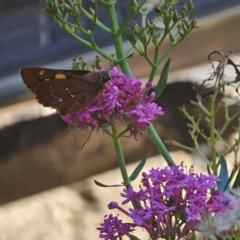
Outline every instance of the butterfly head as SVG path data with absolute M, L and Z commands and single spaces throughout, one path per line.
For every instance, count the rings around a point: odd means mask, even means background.
M 112 79 L 112 75 L 111 72 L 107 71 L 103 71 L 105 72 L 101 72 L 101 81 L 102 83 L 106 83 L 110 80 Z

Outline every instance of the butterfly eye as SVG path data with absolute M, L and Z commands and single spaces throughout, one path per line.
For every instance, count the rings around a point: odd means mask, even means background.
M 110 72 L 106 71 L 102 73 L 101 80 L 102 83 L 107 83 L 110 79 L 111 81 L 112 76 Z

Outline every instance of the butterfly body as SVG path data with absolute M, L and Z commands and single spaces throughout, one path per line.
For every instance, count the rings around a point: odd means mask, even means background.
M 87 103 L 101 94 L 102 94 L 105 88 L 105 84 L 111 79 L 111 73 L 107 71 L 101 72 L 93 72 L 85 70 L 60 70 L 43 68 L 33 67 L 28 68 L 24 68 L 20 70 L 21 77 L 28 88 L 35 94 L 37 99 L 39 103 L 46 107 L 50 107 L 59 110 L 60 114 L 64 116 L 71 112 L 82 109 L 86 106 Z

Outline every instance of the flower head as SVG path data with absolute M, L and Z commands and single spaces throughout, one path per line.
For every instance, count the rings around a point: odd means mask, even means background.
M 151 92 L 150 96 L 144 96 L 144 93 L 153 85 L 148 82 L 144 88 L 141 88 L 142 83 L 138 79 L 134 78 L 132 79 L 121 72 L 114 68 L 111 73 L 112 77 L 111 81 L 106 86 L 104 93 L 100 96 L 87 103 L 84 109 L 79 110 L 62 117 L 64 121 L 71 125 L 71 124 L 78 125 L 78 127 L 84 130 L 90 128 L 94 130 L 98 130 L 112 124 L 129 119 L 128 130 L 130 131 L 130 135 L 135 137 L 136 141 L 140 132 L 145 131 L 148 126 L 158 117 L 164 115 L 163 109 L 155 103 L 152 102 L 154 98 L 155 94 Z
M 179 167 L 174 166 L 172 167 L 166 167 L 162 169 L 157 168 L 153 168 L 147 173 L 142 173 L 142 186 L 139 191 L 134 191 L 132 187 L 125 189 L 121 195 L 124 199 L 123 204 L 130 202 L 136 201 L 139 205 L 137 209 L 130 208 L 128 213 L 115 203 L 111 205 L 131 218 L 135 225 L 144 228 L 150 235 L 154 239 L 162 238 L 167 240 L 169 236 L 177 236 L 179 240 L 182 236 L 189 236 L 196 228 L 198 222 L 205 217 L 214 214 L 222 213 L 231 208 L 231 200 L 225 196 L 220 191 L 216 191 L 210 196 L 210 190 L 216 187 L 216 181 L 220 180 L 215 175 L 193 174 L 195 173 L 187 174 Z M 175 229 L 181 229 L 181 234 L 177 233 Z
M 133 239 L 130 237 L 130 233 L 136 230 L 132 227 L 134 227 L 134 224 L 124 223 L 123 224 L 121 219 L 120 221 L 116 215 L 115 217 L 111 214 L 105 218 L 104 223 L 101 224 L 101 227 L 100 227 L 96 229 L 100 231 L 99 237 L 104 239 L 105 240 L 111 240 L 122 239 L 122 236 L 129 236 L 129 239 Z

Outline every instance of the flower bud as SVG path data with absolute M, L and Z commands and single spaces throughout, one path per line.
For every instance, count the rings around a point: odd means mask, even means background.
M 74 70 L 78 70 L 78 62 L 76 57 L 72 59 L 72 69 Z
M 184 18 L 188 17 L 188 13 L 186 11 L 182 10 L 182 17 Z
M 192 11 L 192 10 L 194 6 L 192 0 L 189 0 L 187 8 L 189 12 Z
M 77 2 L 74 2 L 74 10 L 77 17 L 79 15 L 79 11 L 78 4 Z
M 127 24 L 126 27 L 126 31 L 125 32 L 126 36 L 130 36 L 131 32 L 131 29 L 129 24 Z
M 178 22 L 180 19 L 180 18 L 178 14 L 177 10 L 174 6 L 172 21 L 173 20 L 174 23 Z
M 147 37 L 146 32 L 142 32 L 142 30 L 139 35 L 139 38 L 143 44 L 146 44 L 147 41 Z
M 175 41 L 175 37 L 171 34 L 173 33 L 169 32 L 169 38 L 172 43 L 176 42 Z
M 59 0 L 59 4 L 58 8 L 62 13 L 64 11 L 64 7 L 65 3 L 64 0 Z
M 184 26 L 184 21 L 182 21 L 181 27 L 184 33 L 184 35 L 187 31 L 185 24 Z
M 166 11 L 164 12 L 165 20 L 168 22 L 166 23 L 170 23 L 172 19 L 173 13 L 172 8 L 166 8 Z
M 167 18 L 169 22 L 171 22 L 173 17 L 174 12 L 174 8 L 170 8 L 169 14 L 168 18 Z
M 155 34 L 154 35 L 153 37 L 157 39 L 161 37 L 161 33 L 159 32 Z
M 137 33 L 137 35 L 140 31 L 140 29 L 136 21 L 135 23 L 134 21 L 133 25 L 133 29 L 134 33 Z
M 170 2 L 170 6 L 173 7 L 178 3 L 178 0 L 171 0 Z
M 95 15 L 95 10 L 93 8 L 89 8 L 90 13 L 93 15 Z
M 183 21 L 183 23 L 186 27 L 187 30 L 190 30 L 191 26 L 190 25 L 187 21 Z
M 147 82 L 146 84 L 146 88 L 151 88 L 152 86 L 152 82 Z
M 191 22 L 191 25 L 192 29 L 195 28 L 197 28 L 197 21 L 196 17 L 194 17 Z
M 134 32 L 131 36 L 131 38 L 129 39 L 132 44 L 136 44 L 137 42 L 137 38 Z
M 156 94 L 154 93 L 156 92 L 151 92 L 149 96 L 151 100 L 153 100 Z
M 187 17 L 189 14 L 188 8 L 187 10 L 184 0 L 182 3 L 181 11 L 182 9 L 182 14 L 183 18 Z
M 101 61 L 99 56 L 96 56 L 95 64 L 97 69 L 99 70 L 102 69 Z
M 62 18 L 63 17 L 62 13 L 58 8 L 56 13 L 59 18 Z
M 118 207 L 118 203 L 113 201 L 114 202 L 110 202 L 108 205 L 109 210 L 110 209 L 114 209 Z
M 154 22 L 149 19 L 147 19 L 147 24 L 150 29 L 156 28 L 154 27 L 156 26 L 152 23 Z
M 64 22 L 65 20 L 67 23 L 68 19 L 68 15 L 69 16 L 67 12 L 64 18 Z
M 73 8 L 74 8 L 74 4 L 72 0 L 69 0 L 69 5 Z
M 68 24 L 63 24 L 63 29 L 67 31 L 68 33 L 72 33 L 72 29 L 70 28 Z
M 87 63 L 85 62 L 83 62 L 83 70 L 88 70 Z
M 152 40 L 151 40 L 154 46 L 157 46 L 158 44 L 158 43 L 156 36 L 155 38 L 153 34 Z
M 52 7 L 58 8 L 59 4 L 59 1 L 52 1 Z
M 177 26 L 179 34 L 182 36 L 183 36 L 181 32 L 183 30 L 182 25 L 183 24 L 178 24 Z

